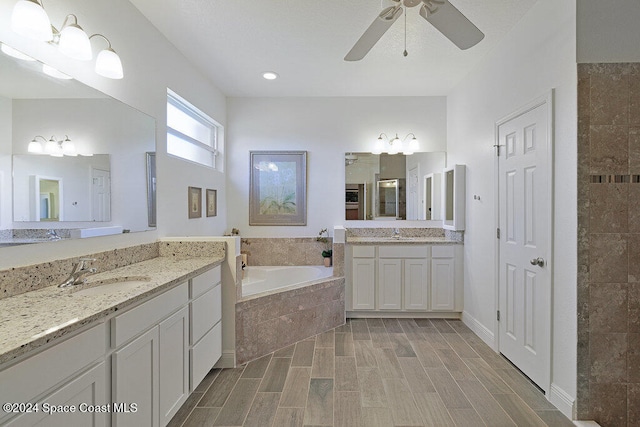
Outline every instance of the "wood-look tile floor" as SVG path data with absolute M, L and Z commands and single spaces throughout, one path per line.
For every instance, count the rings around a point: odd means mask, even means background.
M 424 319 L 349 319 L 345 325 L 263 357 L 237 369 L 212 370 L 171 421 L 170 426 L 257 426 L 261 427 L 316 426 L 372 427 L 379 426 L 489 426 L 573 426 L 571 422 L 544 398 L 542 393 L 508 362 L 492 350 L 459 320 Z

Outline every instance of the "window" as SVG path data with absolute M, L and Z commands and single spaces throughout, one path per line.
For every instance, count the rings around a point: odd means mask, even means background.
M 190 161 L 216 169 L 219 154 L 218 141 L 221 126 L 212 119 L 168 88 L 167 93 L 167 150 L 168 154 Z

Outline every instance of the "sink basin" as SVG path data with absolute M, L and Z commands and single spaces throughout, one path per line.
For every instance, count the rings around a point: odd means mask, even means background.
M 146 276 L 127 276 L 125 277 L 119 277 L 95 281 L 91 281 L 82 286 L 82 289 L 75 291 L 72 295 L 85 296 L 94 296 L 107 295 L 115 292 L 132 289 L 140 285 L 150 281 L 150 277 Z

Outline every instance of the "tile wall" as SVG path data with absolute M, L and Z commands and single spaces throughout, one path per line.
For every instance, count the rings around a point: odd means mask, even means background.
M 603 426 L 640 426 L 640 138 L 640 64 L 580 64 L 578 68 L 578 316 L 578 394 L 577 411 L 578 419 L 593 419 Z

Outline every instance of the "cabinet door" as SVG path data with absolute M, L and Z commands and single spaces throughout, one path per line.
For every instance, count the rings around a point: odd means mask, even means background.
M 429 265 L 427 259 L 404 259 L 404 310 L 424 311 L 429 309 Z
M 378 277 L 378 309 L 385 310 L 400 310 L 402 306 L 402 259 L 391 259 L 379 258 Z
M 431 306 L 432 310 L 443 310 L 454 311 L 455 280 L 455 265 L 454 258 L 433 258 L 432 263 L 431 300 Z
M 354 258 L 352 263 L 353 269 L 352 300 L 353 310 L 371 310 L 375 309 L 375 259 L 371 258 Z
M 103 362 L 69 382 L 45 398 L 40 401 L 53 405 L 67 405 L 75 407 L 75 413 L 65 413 L 61 412 L 49 414 L 44 413 L 41 406 L 39 412 L 25 413 L 9 422 L 6 426 L 33 426 L 37 425 L 46 426 L 75 427 L 89 427 L 106 426 L 108 419 L 106 389 L 106 374 L 105 363 Z M 81 411 L 81 404 L 89 406 L 98 405 L 102 411 Z
M 136 412 L 113 413 L 111 418 L 115 427 L 130 426 L 148 426 L 155 427 L 159 425 L 159 328 L 155 327 L 150 330 L 119 350 L 115 351 L 113 357 L 113 368 L 115 372 L 113 383 L 113 399 L 115 403 L 138 403 Z
M 159 324 L 159 370 L 160 392 L 159 396 L 160 410 L 160 426 L 166 425 L 176 413 L 187 398 L 189 393 L 189 372 L 188 339 L 189 333 L 188 306 L 184 308 Z

